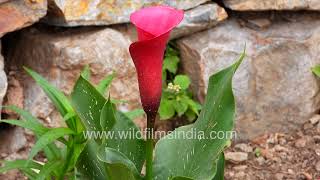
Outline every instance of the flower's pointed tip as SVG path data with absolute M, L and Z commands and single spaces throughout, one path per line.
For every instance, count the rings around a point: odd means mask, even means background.
M 156 6 L 146 7 L 132 13 L 130 17 L 130 21 L 136 26 L 138 30 L 142 30 L 146 33 L 148 33 L 150 37 L 154 36 L 158 36 L 166 32 L 171 30 L 176 26 L 182 21 L 184 16 L 184 12 L 183 10 L 179 10 L 169 6 L 162 5 L 160 6 Z

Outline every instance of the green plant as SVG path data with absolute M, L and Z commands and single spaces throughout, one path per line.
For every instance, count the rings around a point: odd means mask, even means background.
M 39 120 L 26 111 L 14 106 L 9 106 L 3 107 L 13 111 L 20 115 L 20 120 L 9 119 L 5 120 L 0 120 L 0 122 L 23 127 L 32 131 L 35 135 L 37 140 L 31 151 L 27 160 L 3 161 L 3 167 L 0 167 L 0 173 L 13 169 L 18 169 L 24 173 L 29 179 L 76 179 L 84 179 L 88 178 L 101 179 L 106 179 L 107 175 L 106 170 L 107 165 L 102 161 L 110 161 L 106 158 L 100 160 L 96 154 L 101 146 L 109 147 L 112 152 L 112 147 L 117 146 L 118 142 L 110 142 L 107 146 L 105 140 L 89 140 L 84 137 L 85 130 L 107 130 L 112 131 L 122 129 L 127 129 L 132 128 L 138 131 L 138 128 L 132 123 L 131 118 L 141 115 L 141 110 L 135 110 L 131 112 L 123 113 L 115 110 L 115 104 L 109 99 L 104 98 L 103 95 L 108 88 L 114 76 L 114 73 L 105 77 L 99 84 L 95 86 L 89 83 L 90 73 L 88 66 L 83 71 L 74 88 L 72 96 L 68 98 L 59 90 L 52 85 L 37 73 L 27 68 L 24 68 L 28 73 L 37 83 L 47 95 L 60 113 L 67 127 L 49 128 L 42 125 Z M 136 149 L 142 152 L 139 157 L 134 155 L 134 151 L 130 151 L 131 157 L 136 159 L 140 166 L 136 166 L 141 169 L 143 161 L 143 152 L 144 140 L 133 139 L 127 142 L 127 146 L 131 146 Z M 47 161 L 40 163 L 34 160 L 35 156 L 43 151 Z M 130 152 L 121 152 L 127 155 Z M 57 143 L 63 144 L 58 147 Z M 101 111 L 107 114 L 100 114 Z M 119 124 L 120 120 L 124 124 Z
M 38 74 L 29 69 L 26 69 L 46 93 L 62 116 L 67 127 L 53 128 L 47 128 L 28 112 L 13 106 L 3 107 L 17 112 L 21 116 L 21 120 L 1 120 L 0 122 L 20 126 L 33 131 L 37 138 L 36 142 L 31 151 L 28 160 L 3 161 L 4 166 L 0 167 L 0 173 L 13 169 L 19 169 L 30 179 L 88 179 L 103 180 L 107 179 L 114 180 L 141 180 L 145 178 L 141 172 L 146 156 L 146 141 L 136 136 L 123 138 L 123 132 L 134 132 L 141 136 L 141 132 L 125 114 L 116 110 L 116 106 L 110 99 L 103 96 L 103 91 L 110 85 L 104 80 L 97 86 L 93 85 L 88 81 L 90 76 L 88 69 L 84 70 L 75 85 L 71 96 L 67 97 Z M 228 145 L 230 137 L 226 137 L 222 139 L 212 138 L 210 133 L 220 131 L 227 132 L 232 130 L 235 111 L 235 104 L 231 86 L 232 78 L 243 58 L 244 53 L 236 63 L 210 77 L 206 100 L 198 119 L 194 124 L 178 128 L 170 134 L 158 141 L 155 148 L 155 159 L 153 163 L 153 179 L 165 180 L 170 179 L 208 179 L 219 180 L 223 179 L 224 165 L 223 149 Z M 182 133 L 187 134 L 195 129 L 201 133 L 195 138 L 189 139 L 178 135 Z M 109 132 L 114 136 L 107 136 L 88 138 L 91 132 Z M 33 158 L 42 151 L 48 160 L 40 163 Z M 105 78 L 110 80 L 110 75 Z
M 183 75 L 177 74 L 178 66 L 180 60 L 178 51 L 174 49 L 174 45 L 169 44 L 165 56 L 163 66 L 163 94 L 161 100 L 159 111 L 160 119 L 165 120 L 169 119 L 175 116 L 186 116 L 189 121 L 194 121 L 197 117 L 201 109 L 201 105 L 197 102 L 193 100 L 191 92 L 188 90 L 191 82 L 189 77 L 187 75 Z
M 67 97 L 38 74 L 29 69 L 26 69 L 46 93 L 62 116 L 67 127 L 53 128 L 47 128 L 28 112 L 13 106 L 3 107 L 14 111 L 21 116 L 21 120 L 1 120 L 0 122 L 20 126 L 33 131 L 37 138 L 37 143 L 32 147 L 28 160 L 5 161 L 0 169 L 0 173 L 13 169 L 19 169 L 30 179 L 104 179 L 137 180 L 145 178 L 140 174 L 145 160 L 145 140 L 137 138 L 120 138 L 121 132 L 134 130 L 140 134 L 139 130 L 125 114 L 116 110 L 115 105 L 110 99 L 103 96 L 101 89 L 105 90 L 110 84 L 102 80 L 100 85 L 95 86 L 88 82 L 89 74 L 86 69 L 76 83 L 71 97 Z M 231 86 L 231 80 L 244 55 L 242 55 L 239 61 L 229 67 L 210 77 L 207 97 L 202 111 L 197 121 L 193 124 L 179 128 L 163 138 L 156 144 L 155 151 L 154 171 L 153 178 L 158 179 L 222 179 L 224 164 L 223 150 L 230 138 L 218 139 L 209 139 L 210 132 L 217 131 L 232 131 L 235 107 Z M 111 138 L 91 139 L 85 138 L 85 132 L 113 132 L 116 137 Z M 202 137 L 195 139 L 187 139 L 176 136 L 180 133 L 186 133 L 193 129 L 203 132 Z M 33 158 L 43 151 L 47 161 L 40 163 Z M 110 80 L 110 75 L 105 78 Z M 58 146 L 57 143 L 63 144 Z

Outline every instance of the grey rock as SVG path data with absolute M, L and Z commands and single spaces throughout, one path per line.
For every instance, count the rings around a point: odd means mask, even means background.
M 46 15 L 47 11 L 47 0 L 11 0 L 9 1 L 5 0 L 0 3 L 0 37 L 4 35 L 6 33 L 14 31 L 30 25 L 31 25 L 36 22 L 41 18 Z
M 254 160 L 257 161 L 258 164 L 261 165 L 265 164 L 266 161 L 264 157 L 260 156 L 261 157 L 258 157 Z
M 4 70 L 4 60 L 2 55 L 1 54 L 1 39 L 0 41 L 0 105 L 2 105 L 3 100 L 6 93 L 8 84 L 7 82 L 7 78 L 6 74 Z
M 0 142 L 1 140 L 0 148 L 0 152 L 3 154 L 12 154 L 18 151 L 26 145 L 27 141 L 26 137 L 22 128 L 18 127 L 9 127 L 11 128 L 7 128 L 0 131 Z
M 10 62 L 9 66 L 12 70 L 17 69 L 17 78 L 22 84 L 24 96 L 24 108 L 28 110 L 33 114 L 40 118 L 45 120 L 50 126 L 60 126 L 59 120 L 60 116 L 54 109 L 47 97 L 35 82 L 28 76 L 23 73 L 22 66 L 26 66 L 41 74 L 53 84 L 67 94 L 71 93 L 74 84 L 84 66 L 89 65 L 92 73 L 91 80 L 96 83 L 108 74 L 111 74 L 114 70 L 116 73 L 116 77 L 113 82 L 110 91 L 111 97 L 116 99 L 127 100 L 128 104 L 121 105 L 121 109 L 127 109 L 138 106 L 140 101 L 135 69 L 128 51 L 131 40 L 119 32 L 110 28 L 104 28 L 100 27 L 50 31 L 49 29 L 40 27 L 26 30 L 22 32 L 14 47 L 9 48 L 8 62 Z
M 241 144 L 237 144 L 236 143 L 235 148 L 244 152 L 251 153 L 249 152 L 253 152 L 253 149 L 250 145 L 242 143 Z
M 63 26 L 70 26 L 93 25 L 104 25 L 124 23 L 129 22 L 129 17 L 131 13 L 143 7 L 154 5 L 168 5 L 176 8 L 185 10 L 190 9 L 208 1 L 209 0 L 162 0 L 158 1 L 152 0 L 129 0 L 125 1 L 121 0 L 110 1 L 100 0 L 92 1 L 70 0 L 49 0 L 49 8 L 48 15 L 45 21 L 50 24 L 58 25 Z
M 320 63 L 319 54 L 320 26 L 319 15 L 311 14 L 289 14 L 291 15 L 283 14 L 273 21 L 268 28 L 256 30 L 241 26 L 236 20 L 232 18 L 209 30 L 192 35 L 178 40 L 178 46 L 181 52 L 181 60 L 184 72 L 190 76 L 192 80 L 192 88 L 195 95 L 200 101 L 204 101 L 209 76 L 230 65 L 238 58 L 246 43 L 246 51 L 247 55 L 236 74 L 233 81 L 233 87 L 236 98 L 237 106 L 237 116 L 236 127 L 239 139 L 248 139 L 257 137 L 265 132 L 286 132 L 299 127 L 316 112 L 320 108 L 319 83 L 310 70 L 310 68 Z
M 196 32 L 201 31 L 207 29 L 216 25 L 220 22 L 226 19 L 228 16 L 225 10 L 221 7 L 214 3 L 210 3 L 212 4 L 199 5 L 201 6 L 196 7 L 185 12 L 185 15 L 183 20 L 173 31 L 171 35 L 172 40 L 173 39 L 192 34 Z
M 320 115 L 318 114 L 315 115 L 311 118 L 309 120 L 312 125 L 313 125 L 317 124 L 320 120 Z
M 248 160 L 248 154 L 244 152 L 226 152 L 225 155 L 225 159 L 229 161 L 236 162 L 242 162 Z
M 262 0 L 223 0 L 224 4 L 228 7 L 233 10 L 242 11 L 255 11 L 274 10 L 320 10 L 320 2 L 317 0 Z
M 307 145 L 311 145 L 313 142 L 313 138 L 309 136 L 304 136 L 300 138 L 295 141 L 295 147 L 299 148 L 303 148 L 307 146 Z
M 237 165 L 239 166 L 235 166 L 232 168 L 236 171 L 245 171 L 246 170 L 248 166 L 246 165 Z

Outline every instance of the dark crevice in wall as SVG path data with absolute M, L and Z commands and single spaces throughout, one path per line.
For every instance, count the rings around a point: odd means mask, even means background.
M 224 3 L 223 4 L 223 0 L 214 0 L 214 2 L 218 4 L 220 6 L 225 8 L 226 10 L 226 7 Z
M 302 10 L 293 11 L 289 10 L 275 11 L 277 10 L 261 11 L 235 11 L 230 9 L 226 9 L 228 12 L 229 17 L 267 17 L 271 18 L 278 17 L 297 17 L 305 15 L 307 15 L 311 17 L 318 17 L 320 16 L 319 12 L 316 11 Z

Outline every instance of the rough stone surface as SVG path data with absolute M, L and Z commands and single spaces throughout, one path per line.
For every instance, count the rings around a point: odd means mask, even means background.
M 171 38 L 176 38 L 192 34 L 192 33 L 207 29 L 214 26 L 220 22 L 226 19 L 228 16 L 225 10 L 221 7 L 214 3 L 210 4 L 205 4 L 189 10 L 185 12 L 185 15 L 183 21 L 173 30 L 171 34 Z
M 66 26 L 96 25 L 105 25 L 123 23 L 129 22 L 129 17 L 131 13 L 143 7 L 154 5 L 167 5 L 181 9 L 189 9 L 197 6 L 208 1 L 209 0 L 162 0 L 158 1 L 150 0 L 126 0 L 128 1 L 118 0 L 111 1 L 99 0 L 92 1 L 84 0 L 49 0 L 49 10 L 46 22 L 57 25 Z
M 296 128 L 312 116 L 319 108 L 319 88 L 317 80 L 309 69 L 315 65 L 320 63 L 320 48 L 319 44 L 320 36 L 320 26 L 319 15 L 311 13 L 303 14 L 288 14 L 278 14 L 269 27 L 264 29 L 257 30 L 242 26 L 234 19 L 228 20 L 214 28 L 182 39 L 177 42 L 181 52 L 182 64 L 185 72 L 191 77 L 193 83 L 192 86 L 196 96 L 203 102 L 209 76 L 234 62 L 243 50 L 245 42 L 247 49 L 247 56 L 237 72 L 233 82 L 237 105 L 237 115 L 236 128 L 238 132 L 237 137 L 241 139 L 253 138 L 266 132 L 283 131 L 288 131 Z
M 8 155 L 16 152 L 22 148 L 24 147 L 27 142 L 27 140 L 24 134 L 24 130 L 22 128 L 18 127 L 10 127 L 12 128 L 1 129 L 0 132 L 0 142 L 1 140 L 0 148 L 0 152 Z
M 47 11 L 47 1 L 45 0 L 14 0 L 6 1 L 0 0 L 0 37 L 4 35 L 5 33 L 14 31 L 30 25 L 36 22 L 42 17 L 46 15 Z
M 273 10 L 320 10 L 320 1 L 318 0 L 223 0 L 224 4 L 228 7 L 233 10 L 242 11 L 254 11 Z
M 229 161 L 238 162 L 246 161 L 248 158 L 248 153 L 242 152 L 226 152 L 225 155 L 225 159 Z
M 1 54 L 1 39 L 0 41 L 0 105 L 2 105 L 3 100 L 7 90 L 7 77 L 4 71 L 4 60 Z
M 225 10 L 221 7 L 214 3 L 212 3 L 208 4 L 200 5 L 192 9 L 186 11 L 184 17 L 183 21 L 175 28 L 173 30 L 171 33 L 170 39 L 176 39 L 183 36 L 187 36 L 199 31 L 205 30 L 210 28 L 216 25 L 226 19 L 228 16 Z M 135 28 L 132 24 L 124 24 L 119 25 L 116 25 L 112 27 L 122 32 L 126 35 L 133 41 L 137 41 L 137 36 Z
M 116 77 L 113 82 L 110 91 L 111 97 L 117 99 L 126 100 L 130 102 L 120 107 L 125 110 L 131 107 L 136 106 L 140 103 L 135 69 L 129 54 L 128 49 L 131 41 L 118 31 L 108 28 L 85 28 L 66 30 L 58 30 L 50 31 L 44 27 L 31 28 L 22 32 L 16 43 L 15 47 L 9 50 L 8 60 L 11 71 L 17 71 L 16 75 L 23 87 L 24 101 L 24 107 L 35 115 L 45 120 L 52 126 L 59 126 L 59 116 L 45 95 L 29 76 L 23 75 L 22 66 L 26 66 L 38 72 L 46 78 L 53 84 L 64 91 L 66 94 L 70 94 L 73 86 L 81 71 L 85 65 L 89 65 L 91 69 L 92 75 L 91 79 L 94 83 L 102 79 L 105 75 L 110 74 L 114 71 L 116 72 Z
M 235 148 L 243 152 L 245 152 L 249 153 L 253 152 L 253 148 L 251 146 L 244 143 L 239 144 L 235 145 Z
M 313 125 L 317 124 L 320 120 L 320 115 L 318 114 L 314 115 L 311 119 L 310 117 L 309 122 Z

